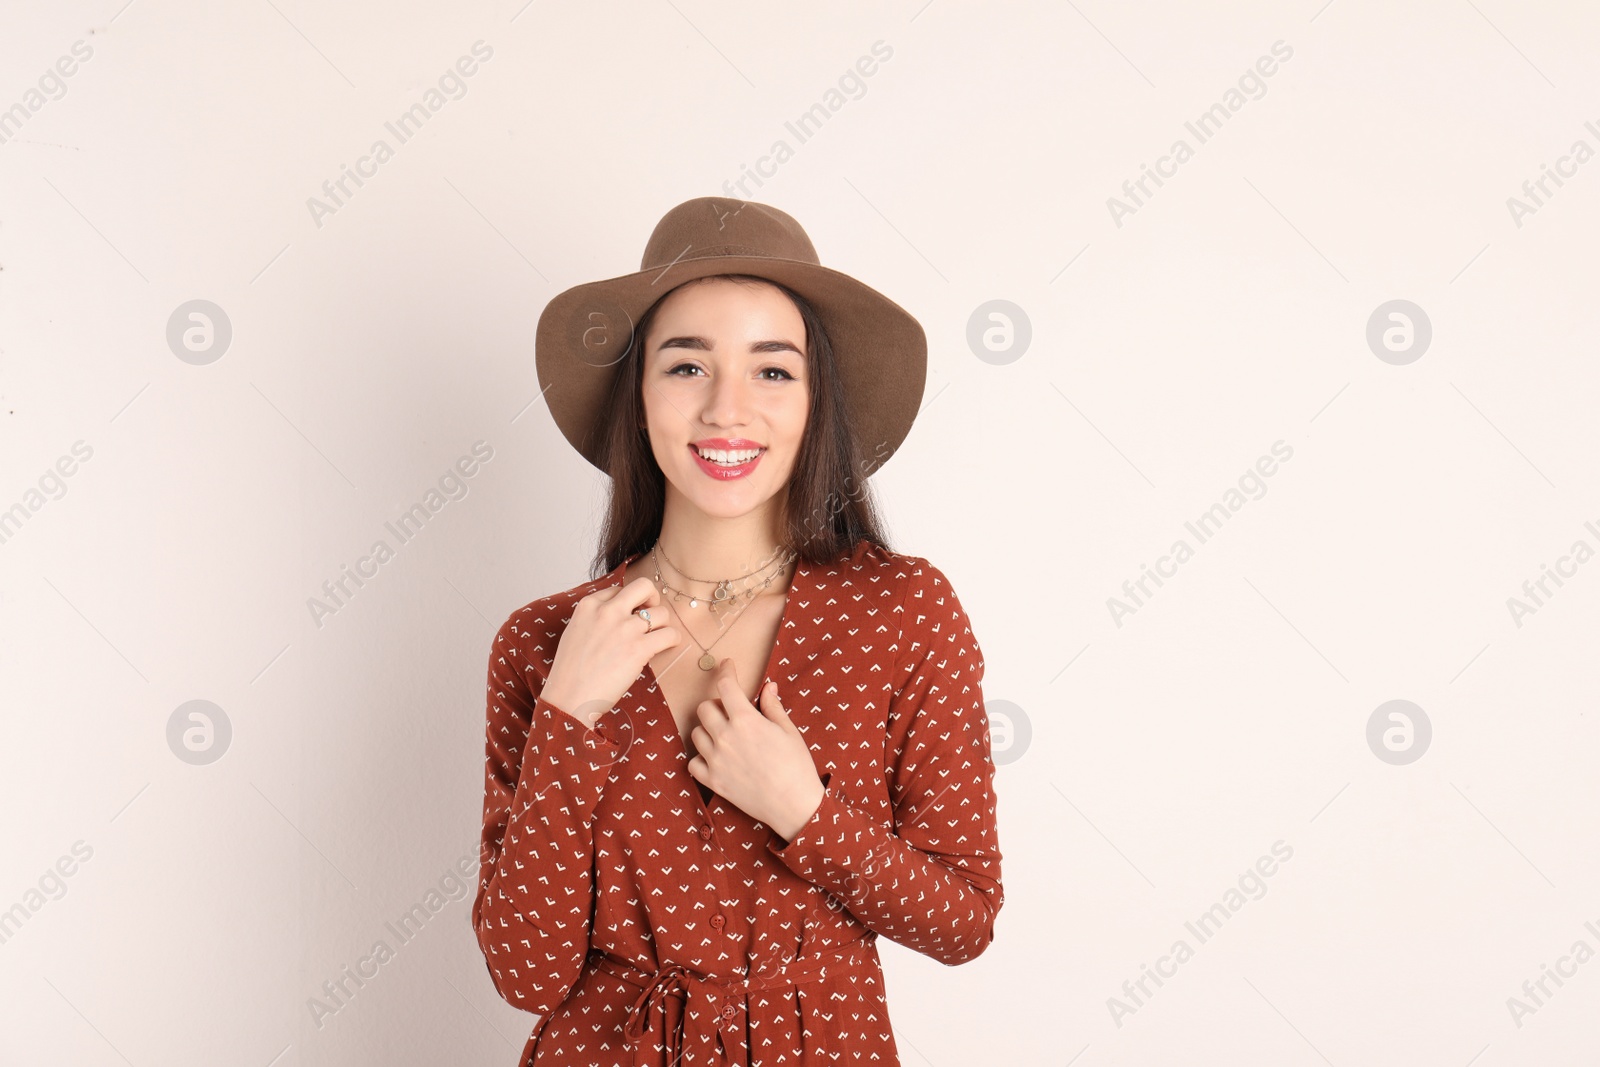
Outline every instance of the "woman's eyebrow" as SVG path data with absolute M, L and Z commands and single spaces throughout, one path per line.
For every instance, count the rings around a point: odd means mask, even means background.
M 658 351 L 670 348 L 685 348 L 710 351 L 711 345 L 704 337 L 687 335 L 668 338 L 659 344 Z M 803 351 L 791 342 L 783 339 L 771 339 L 754 342 L 750 345 L 750 352 L 792 351 L 798 355 L 804 356 Z

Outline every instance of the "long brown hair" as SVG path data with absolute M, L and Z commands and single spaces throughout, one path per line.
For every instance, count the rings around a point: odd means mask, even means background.
M 852 425 L 834 352 L 820 317 L 803 297 L 780 283 L 743 273 L 710 276 L 775 287 L 784 293 L 799 311 L 806 328 L 806 367 L 810 382 L 808 418 L 792 473 L 781 494 L 788 540 L 807 564 L 824 564 L 850 552 L 863 539 L 889 550 L 868 477 L 879 466 L 881 449 L 865 456 Z M 599 547 L 591 566 L 591 578 L 601 577 L 632 557 L 652 548 L 659 535 L 664 514 L 666 481 L 648 442 L 642 396 L 646 339 L 658 309 L 668 293 L 642 315 L 614 377 L 608 401 L 609 416 L 597 427 L 611 487 Z

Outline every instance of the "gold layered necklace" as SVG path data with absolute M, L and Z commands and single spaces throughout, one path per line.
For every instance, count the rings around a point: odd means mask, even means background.
M 652 548 L 652 558 L 655 563 L 654 581 L 663 592 L 671 595 L 663 599 L 677 615 L 673 602 L 687 599 L 691 608 L 705 604 L 714 620 L 723 611 L 744 601 L 745 606 L 770 585 L 799 554 L 796 550 L 781 546 L 764 562 L 744 575 L 717 580 L 684 576 L 687 581 L 715 585 L 709 598 L 677 589 L 667 584 L 661 573 L 657 551 L 677 573 L 683 574 L 658 545 Z M 710 651 L 731 629 L 731 621 L 710 645 L 702 645 L 684 623 L 684 630 L 703 651 L 697 663 L 703 671 L 713 670 L 717 661 Z M 769 568 L 781 553 L 785 557 L 757 584 L 752 577 Z M 735 590 L 735 584 L 751 578 L 749 588 Z M 734 622 L 743 608 L 734 614 Z

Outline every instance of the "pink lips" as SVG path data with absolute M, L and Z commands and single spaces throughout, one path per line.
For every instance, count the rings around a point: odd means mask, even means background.
M 694 445 L 689 445 L 691 454 L 702 470 L 712 477 L 721 480 L 732 480 L 746 476 L 753 471 L 765 454 L 765 449 L 748 461 L 735 466 L 717 464 L 700 456 Z M 714 442 L 710 441 L 700 443 L 720 449 L 735 450 L 759 446 L 749 443 L 724 444 L 722 439 L 718 439 Z

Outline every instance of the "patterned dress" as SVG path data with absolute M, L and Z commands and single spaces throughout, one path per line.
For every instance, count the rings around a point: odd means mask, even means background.
M 828 565 L 797 564 L 765 675 L 811 751 L 826 793 L 809 821 L 788 841 L 693 779 L 683 741 L 648 663 L 624 696 L 589 729 L 540 697 L 542 685 L 576 601 L 599 589 L 624 584 L 625 568 L 519 608 L 500 628 L 489 656 L 485 787 L 480 878 L 471 918 L 494 985 L 506 1002 L 540 1016 L 522 1053 L 521 1067 L 809 1067 L 826 1064 L 899 1065 L 875 939 L 880 935 L 951 966 L 973 959 L 987 948 L 1003 898 L 988 720 L 982 696 L 983 658 L 956 594 L 936 566 L 864 540 Z

